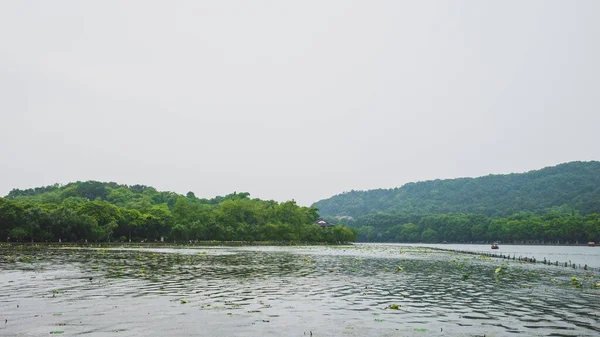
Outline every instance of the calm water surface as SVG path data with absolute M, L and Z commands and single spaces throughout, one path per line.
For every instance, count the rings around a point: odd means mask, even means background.
M 598 336 L 600 332 L 600 277 L 597 273 L 551 266 L 527 264 L 397 245 L 361 245 L 352 247 L 249 247 L 102 249 L 0 247 L 0 336 L 237 336 L 311 336 L 369 336 L 504 336 L 509 335 Z

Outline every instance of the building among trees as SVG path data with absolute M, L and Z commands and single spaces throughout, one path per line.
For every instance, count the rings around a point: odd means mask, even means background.
M 315 223 L 319 226 L 323 228 L 329 227 L 332 226 L 330 223 L 325 220 L 321 218 L 318 218 Z

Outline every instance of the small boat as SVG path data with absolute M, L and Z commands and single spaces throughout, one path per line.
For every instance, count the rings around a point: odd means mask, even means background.
M 499 248 L 498 244 L 494 243 L 493 245 L 492 243 L 491 249 L 499 249 Z
M 595 246 L 595 242 L 590 242 L 592 241 L 588 242 L 588 246 L 590 247 L 594 247 Z

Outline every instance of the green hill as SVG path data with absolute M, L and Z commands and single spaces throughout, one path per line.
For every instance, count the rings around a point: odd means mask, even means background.
M 407 184 L 399 188 L 348 192 L 312 204 L 320 210 L 320 214 L 334 223 L 340 223 L 357 229 L 359 241 L 420 242 L 484 242 L 497 241 L 519 243 L 585 243 L 589 241 L 600 241 L 600 162 L 573 162 L 519 174 L 493 175 L 476 178 L 466 178 L 428 181 Z
M 560 207 L 586 214 L 593 213 L 600 213 L 600 161 L 572 162 L 528 172 L 502 175 L 491 175 L 475 178 L 464 178 L 426 181 L 406 184 L 399 188 L 346 192 L 312 204 L 318 208 L 322 216 L 348 216 L 357 217 L 378 212 L 413 214 L 446 214 L 455 212 L 478 214 L 494 217 L 506 216 L 521 212 L 531 212 L 537 214 L 543 214 L 556 207 Z
M 173 192 L 158 191 L 152 187 L 141 185 L 122 185 L 111 182 L 86 181 L 21 190 L 15 188 L 4 198 L 0 198 L 0 238 L 11 240 L 80 242 L 87 240 L 95 241 L 156 240 L 165 239 L 169 241 L 206 240 L 232 241 L 287 241 L 342 242 L 353 241 L 356 235 L 351 229 L 341 226 L 322 228 L 314 223 L 319 216 L 315 208 L 298 206 L 293 200 L 279 203 L 271 200 L 251 199 L 249 193 L 235 193 L 210 199 L 198 199 L 191 191 L 184 196 Z

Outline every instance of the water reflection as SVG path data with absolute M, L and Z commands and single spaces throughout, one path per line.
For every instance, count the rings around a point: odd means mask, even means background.
M 419 335 L 451 335 L 458 334 L 503 335 L 509 332 L 527 335 L 597 335 L 600 331 L 600 291 L 593 288 L 600 280 L 596 273 L 570 270 L 399 246 L 371 246 L 367 247 L 257 247 L 178 249 L 41 249 L 19 250 L 3 247 L 0 265 L 0 306 L 2 314 L 12 322 L 0 330 L 0 335 L 26 333 L 60 331 L 72 334 L 101 335 L 119 330 L 119 336 L 138 335 L 188 335 L 198 329 L 199 321 L 208 335 L 303 335 L 306 331 L 322 335 Z

